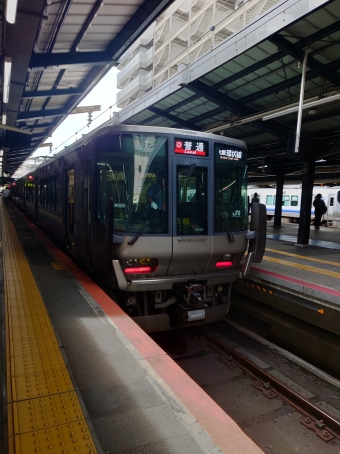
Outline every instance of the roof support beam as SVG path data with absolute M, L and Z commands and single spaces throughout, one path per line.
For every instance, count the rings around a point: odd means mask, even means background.
M 285 38 L 278 34 L 269 38 L 271 42 L 279 47 L 287 53 L 299 61 L 303 61 L 304 57 L 304 51 L 289 41 Z M 330 71 L 326 69 L 326 66 L 319 62 L 311 56 L 308 56 L 307 65 L 309 68 L 317 72 L 318 74 L 331 82 L 336 86 L 340 86 L 340 75 L 334 71 Z
M 192 129 L 197 130 L 196 126 L 195 126 L 191 123 L 184 120 L 182 120 L 178 117 L 170 114 L 155 107 L 152 107 L 152 106 L 147 109 L 154 113 L 175 123 L 175 124 L 188 129 Z
M 36 71 L 42 71 L 49 67 L 57 67 L 59 68 L 65 66 L 80 65 L 103 66 L 114 63 L 112 56 L 107 52 L 73 52 L 68 53 L 51 53 L 49 54 L 33 53 L 29 65 L 29 69 L 31 72 Z
M 199 81 L 195 81 L 186 86 L 187 88 L 195 92 L 201 96 L 213 102 L 219 106 L 225 108 L 225 110 L 240 116 L 246 116 L 258 113 L 255 109 L 245 105 L 241 102 L 230 97 L 218 91 Z M 284 140 L 288 140 L 288 128 L 281 124 L 270 119 L 266 124 L 259 122 L 256 125 L 259 129 L 284 139 Z M 223 129 L 222 125 L 220 129 Z
M 69 88 L 67 89 L 59 89 L 45 90 L 41 90 L 27 91 L 22 94 L 22 99 L 27 99 L 43 97 L 69 96 L 77 95 L 78 96 L 82 94 L 84 90 L 80 89 Z
M 262 90 L 258 91 L 243 98 L 240 99 L 244 103 L 250 103 L 258 99 L 261 99 L 272 94 L 277 93 L 290 87 L 300 84 L 301 80 L 301 75 L 298 75 L 287 80 L 274 85 L 272 85 Z M 325 70 L 332 72 L 333 68 L 338 68 L 340 65 L 340 59 L 328 64 L 324 66 Z M 310 70 L 306 75 L 306 81 L 308 81 L 319 77 L 319 74 L 314 70 Z
M 216 90 L 210 87 L 206 84 L 198 80 L 187 85 L 186 87 L 207 100 L 212 102 L 228 111 L 239 114 L 245 116 L 249 114 L 248 107 L 240 103 L 236 100 L 223 93 Z
M 217 89 L 227 85 L 230 83 L 256 71 L 284 57 L 288 53 L 281 48 L 278 52 L 267 57 L 262 60 L 255 63 L 249 66 L 227 78 L 213 85 L 213 87 Z M 300 49 L 324 38 L 340 30 L 340 21 L 337 21 L 332 24 L 312 34 L 308 37 L 302 39 L 295 44 L 294 47 Z M 302 54 L 304 52 L 301 50 Z
M 65 116 L 69 114 L 65 109 L 53 109 L 49 110 L 32 111 L 28 112 L 22 112 L 18 114 L 17 119 L 18 121 L 23 120 L 28 120 L 46 118 L 50 117 Z

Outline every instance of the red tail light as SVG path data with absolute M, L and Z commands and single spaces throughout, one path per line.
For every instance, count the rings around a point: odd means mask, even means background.
M 142 266 L 140 267 L 127 268 L 123 271 L 127 274 L 142 274 L 149 273 L 156 270 L 151 267 L 152 266 Z
M 233 262 L 231 261 L 220 261 L 216 263 L 216 267 L 221 268 L 233 266 Z

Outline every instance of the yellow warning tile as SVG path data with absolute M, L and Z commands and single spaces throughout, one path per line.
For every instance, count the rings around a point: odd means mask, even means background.
M 39 430 L 24 434 L 15 436 L 15 442 L 16 454 L 46 454 L 44 453 L 63 454 L 76 453 L 97 454 L 97 451 L 95 447 L 85 421 L 81 421 L 74 423 L 66 424 L 46 429 Z
M 46 374 L 42 373 L 37 373 L 32 375 L 16 376 L 12 376 L 12 391 L 13 401 L 34 398 L 74 390 L 73 386 L 68 373 L 62 370 L 52 373 L 47 370 Z
M 38 340 L 33 341 L 31 340 L 24 341 L 24 339 L 19 340 L 15 340 L 10 342 L 10 353 L 11 357 L 25 356 L 29 355 L 34 356 L 38 354 L 44 353 L 48 358 L 52 355 L 58 354 L 60 352 L 59 347 L 55 340 L 50 340 L 43 344 L 38 342 Z
M 30 332 L 36 333 L 37 337 L 41 334 L 49 335 L 50 336 L 54 335 L 53 329 L 50 323 L 47 322 L 47 320 L 40 321 L 35 318 L 8 316 L 7 321 L 8 319 L 8 329 L 10 332 L 11 339 L 17 340 L 15 336 L 20 336 L 21 334 L 25 335 Z
M 43 301 L 7 211 L 2 209 L 3 205 L 0 199 L 0 208 L 2 216 L 3 259 L 5 295 L 6 333 L 7 398 L 9 435 L 8 440 L 9 454 L 52 453 L 50 454 L 77 452 L 89 454 L 96 452 L 93 442 L 59 347 Z
M 51 264 L 55 270 L 64 270 L 66 269 L 64 265 L 64 264 L 56 262 L 51 262 Z
M 8 426 L 8 436 L 11 437 L 14 435 L 14 419 L 13 410 L 13 406 L 12 404 L 8 404 L 7 407 Z
M 14 376 L 28 375 L 42 371 L 61 369 L 66 369 L 66 367 L 62 356 L 61 353 L 47 357 L 43 355 L 37 355 L 34 357 L 30 356 L 16 357 L 11 357 L 11 374 Z
M 64 393 L 36 399 L 32 399 L 12 404 L 15 416 L 14 433 L 17 434 L 46 428 L 78 421 L 83 420 L 84 416 L 77 397 L 76 393 L 73 391 L 68 393 Z
M 15 454 L 14 438 L 13 436 L 8 438 L 8 453 L 11 454 Z

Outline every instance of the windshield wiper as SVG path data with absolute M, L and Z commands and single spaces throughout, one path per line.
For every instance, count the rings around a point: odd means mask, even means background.
M 155 209 L 157 210 L 153 210 L 153 211 L 149 217 L 142 226 L 141 228 L 136 234 L 132 240 L 128 242 L 128 245 L 134 245 L 139 238 L 148 226 L 157 213 L 159 213 L 160 209 Z
M 180 172 L 181 175 L 185 177 L 190 177 L 194 170 L 196 166 L 196 163 L 194 163 L 190 165 Z
M 232 231 L 230 229 L 228 221 L 226 217 L 224 219 L 226 230 L 227 235 L 229 243 L 230 242 L 235 242 Z

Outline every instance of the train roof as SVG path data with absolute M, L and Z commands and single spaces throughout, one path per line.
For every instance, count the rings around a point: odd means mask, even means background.
M 47 165 L 57 159 L 82 146 L 87 144 L 93 140 L 106 134 L 109 132 L 141 132 L 151 131 L 157 134 L 178 134 L 178 136 L 191 137 L 196 137 L 202 139 L 213 139 L 226 144 L 234 145 L 241 148 L 247 149 L 246 143 L 240 140 L 223 136 L 217 135 L 213 133 L 207 133 L 191 130 L 173 128 L 145 126 L 121 124 L 116 125 L 110 124 L 110 121 L 83 136 L 72 144 L 46 161 L 38 165 L 34 170 L 27 173 L 20 178 L 24 178 L 31 173 Z

